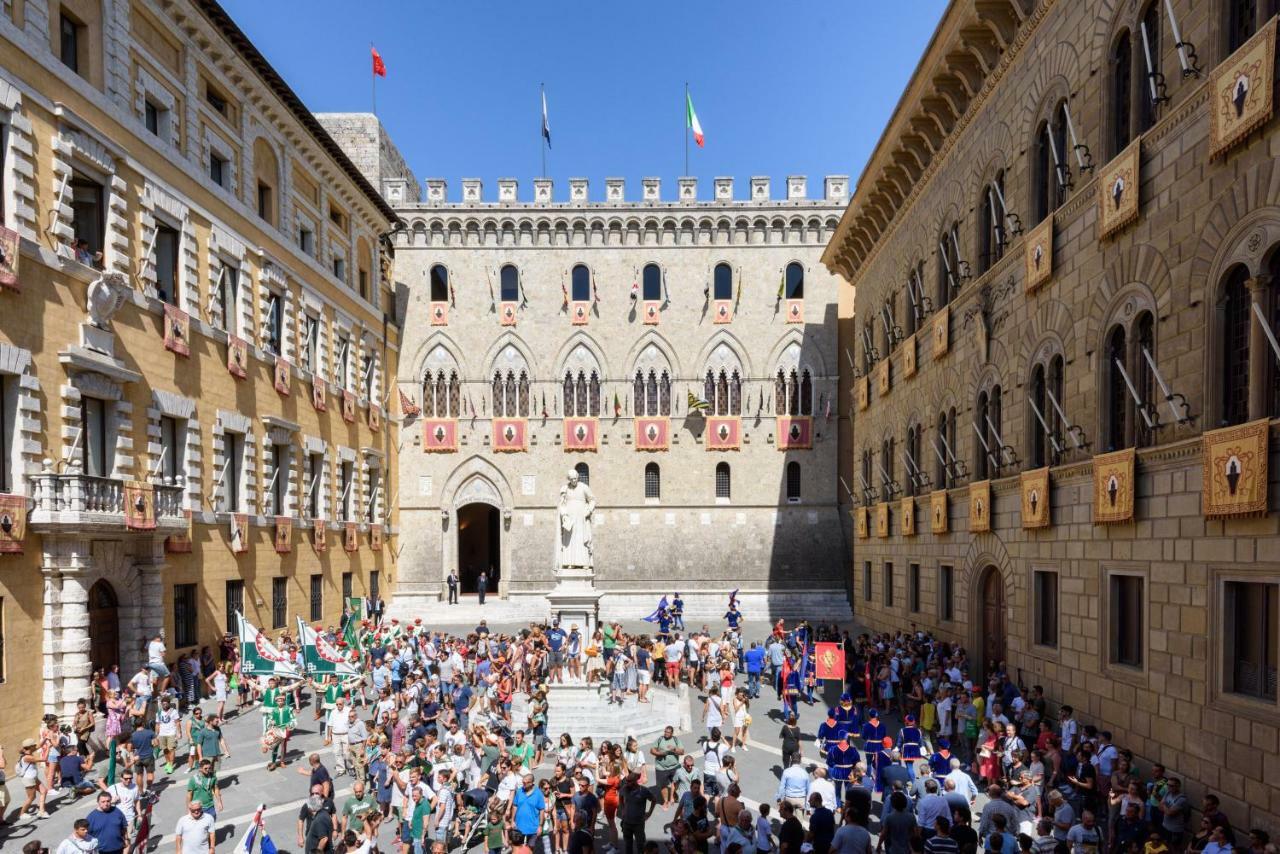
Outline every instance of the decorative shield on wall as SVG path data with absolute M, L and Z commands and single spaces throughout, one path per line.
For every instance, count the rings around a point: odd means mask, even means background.
M 1099 175 L 1097 184 L 1098 200 L 1098 239 L 1106 239 L 1137 219 L 1139 214 L 1140 137 L 1132 143 L 1109 163 Z
M 227 362 L 227 369 L 235 377 L 243 379 L 247 376 L 248 356 L 247 342 L 233 335 L 228 337 Z
M 1273 18 L 1213 71 L 1209 85 L 1210 99 L 1210 158 L 1222 156 L 1270 118 L 1274 108 L 1274 77 L 1276 42 L 1276 24 Z
M 877 503 L 875 510 L 875 518 L 876 536 L 880 538 L 885 538 L 889 536 L 890 527 L 889 514 L 889 507 L 887 503 Z
M 173 305 L 165 304 L 164 311 L 164 345 L 166 349 L 185 357 L 190 355 L 190 318 L 188 314 Z
M 1130 448 L 1120 451 L 1097 455 L 1093 459 L 1093 524 L 1109 524 L 1129 522 L 1134 518 L 1135 472 L 1136 449 Z
M 292 552 L 292 529 L 293 521 L 291 517 L 283 516 L 276 516 L 275 521 L 274 548 L 276 552 L 282 554 Z
M 429 310 L 430 322 L 432 326 L 443 326 L 448 324 L 449 312 L 449 303 L 442 301 L 431 302 Z
M 458 448 L 457 420 L 452 419 L 423 419 L 423 448 L 426 453 L 445 453 L 456 452 Z
M 369 538 L 370 548 L 375 551 L 381 551 L 384 541 L 384 530 L 382 524 L 371 524 L 369 531 Z
M 790 299 L 786 301 L 786 323 L 791 324 L 799 324 L 804 323 L 804 301 L 801 299 Z
M 986 532 L 991 530 L 991 492 L 989 479 L 970 484 L 969 493 L 969 532 Z
M 641 311 L 644 325 L 656 325 L 659 323 L 661 311 L 661 303 L 658 301 L 644 301 L 641 305 Z
M 370 430 L 374 432 L 379 432 L 381 427 L 381 407 L 375 402 L 371 400 L 368 405 L 367 412 L 367 419 Z
M 1043 222 L 1029 232 L 1024 243 L 1024 291 L 1030 293 L 1036 290 L 1050 279 L 1052 274 L 1053 252 L 1054 218 L 1051 212 Z
M 519 452 L 527 450 L 527 420 L 518 418 L 494 418 L 492 422 L 491 447 L 498 452 Z
M 948 493 L 945 489 L 930 493 L 931 533 L 942 534 L 948 532 L 949 511 L 948 500 Z
M 249 523 L 247 514 L 231 514 L 229 521 L 229 542 L 233 553 L 240 554 L 248 551 Z
M 1051 522 L 1050 475 L 1048 466 L 1038 469 L 1020 473 L 1022 527 L 1026 529 L 1048 527 Z
M 598 419 L 583 417 L 564 418 L 563 431 L 563 446 L 566 451 L 596 451 L 598 447 Z
M 906 338 L 902 345 L 903 361 L 903 379 L 914 377 L 917 372 L 916 333 Z
M 1205 432 L 1202 436 L 1203 478 L 1202 502 L 1204 515 L 1211 518 L 1262 514 L 1267 510 L 1269 420 L 1264 418 L 1247 424 Z
M 344 531 L 343 543 L 345 552 L 357 552 L 359 547 L 358 526 L 356 522 L 344 522 Z
M 570 303 L 569 308 L 572 325 L 586 325 L 589 319 L 591 303 L 587 301 L 575 301 Z
M 812 448 L 812 416 L 793 416 L 779 415 L 777 419 L 777 430 L 776 443 L 779 450 L 787 451 L 791 450 Z
M 942 307 L 935 312 L 932 327 L 932 357 L 935 361 L 945 355 L 949 349 L 949 307 Z
M 277 357 L 274 368 L 274 385 L 277 392 L 284 396 L 289 396 L 291 391 L 291 367 L 289 362 L 282 357 Z
M 635 421 L 635 431 L 634 440 L 636 449 L 642 451 L 664 451 L 669 449 L 670 441 L 670 428 L 669 419 L 665 417 L 637 417 Z
M 914 536 L 916 532 L 915 527 L 915 499 L 912 497 L 906 497 L 901 500 L 900 510 L 901 518 L 901 533 L 905 536 Z
M 518 306 L 516 302 L 502 302 L 499 311 L 501 326 L 515 326 L 517 322 Z
M 132 530 L 154 530 L 156 526 L 153 485 L 138 481 L 127 481 L 124 485 L 124 499 L 125 521 L 126 527 Z
M 741 445 L 741 427 L 740 418 L 736 416 L 708 416 L 706 420 L 705 441 L 707 450 L 714 451 L 739 450 Z
M 22 554 L 27 514 L 27 497 L 23 495 L 2 494 L 0 498 L 0 554 Z
M 348 423 L 355 423 L 356 419 L 356 398 L 354 393 L 347 390 L 343 390 L 342 395 L 342 412 L 343 420 Z
M 327 390 L 325 381 L 317 375 L 313 377 L 312 386 L 312 398 L 313 406 L 317 411 L 322 412 L 326 411 L 327 407 Z
M 869 515 L 867 506 L 859 506 L 854 509 L 856 534 L 859 539 L 865 539 L 869 537 Z

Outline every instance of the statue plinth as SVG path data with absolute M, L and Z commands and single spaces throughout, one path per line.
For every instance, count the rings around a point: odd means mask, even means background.
M 593 635 L 598 622 L 599 600 L 603 594 L 594 587 L 594 570 L 589 567 L 560 567 L 555 570 L 556 586 L 546 596 L 551 616 L 560 620 L 562 628 L 567 629 L 576 622 L 582 631 L 583 637 L 588 639 Z

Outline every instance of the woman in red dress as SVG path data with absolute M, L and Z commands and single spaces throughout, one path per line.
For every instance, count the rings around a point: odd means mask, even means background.
M 993 721 L 988 720 L 984 722 L 978 748 L 979 766 L 978 771 L 981 783 L 987 785 L 998 782 L 1000 764 L 999 760 L 1000 748 L 1000 736 Z
M 615 820 L 619 805 L 619 788 L 622 777 L 622 767 L 620 762 L 613 762 L 609 767 L 609 772 L 604 784 L 605 791 L 602 800 L 603 811 L 606 818 L 611 843 L 616 846 L 618 841 L 618 832 Z

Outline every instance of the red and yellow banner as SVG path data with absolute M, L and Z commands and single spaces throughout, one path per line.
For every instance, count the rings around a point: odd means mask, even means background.
M 528 444 L 528 437 L 527 420 L 522 418 L 493 418 L 491 428 L 491 447 L 498 452 L 522 452 L 527 450 Z
M 1274 76 L 1276 45 L 1276 24 L 1273 18 L 1212 71 L 1209 87 L 1210 97 L 1210 158 L 1224 155 L 1270 118 L 1274 108 Z
M 1093 524 L 1112 524 L 1132 521 L 1134 517 L 1134 496 L 1136 449 L 1130 448 L 1123 450 L 1093 457 Z
M 667 451 L 670 446 L 670 423 L 667 417 L 636 417 L 635 422 L 635 434 L 634 439 L 636 449 L 640 451 Z
M 737 416 L 706 416 L 706 446 L 709 451 L 739 450 L 741 445 L 741 419 Z
M 22 554 L 27 514 L 27 498 L 22 495 L 0 494 L 0 554 Z
M 249 549 L 249 531 L 247 514 L 232 514 L 229 521 L 229 532 L 231 549 L 235 554 L 246 553 Z
M 572 325 L 587 325 L 589 318 L 591 303 L 587 301 L 574 301 L 569 304 L 570 315 Z
M 445 453 L 456 452 L 458 448 L 458 440 L 457 421 L 453 419 L 430 419 L 423 419 L 423 444 L 424 452 L 431 453 Z
M 931 531 L 934 534 L 943 534 L 948 532 L 949 514 L 948 493 L 945 489 L 931 492 L 930 497 Z
M 783 451 L 812 448 L 812 441 L 813 425 L 811 416 L 799 416 L 779 415 L 777 419 L 777 431 L 776 440 L 777 448 Z
M 325 412 L 327 409 L 327 390 L 325 381 L 318 375 L 314 375 L 312 383 L 312 396 L 313 408 L 319 412 Z
M 1038 469 L 1020 473 L 1020 480 L 1022 528 L 1029 529 L 1048 527 L 1051 523 L 1051 505 L 1050 472 L 1048 466 Z
M 901 521 L 901 532 L 903 536 L 914 536 L 916 533 L 915 501 L 914 497 L 904 497 L 901 501 L 900 507 Z
M 358 527 L 357 523 L 353 522 L 344 522 L 344 550 L 347 552 L 354 552 L 358 551 L 359 546 Z
M 370 400 L 368 404 L 367 413 L 367 423 L 371 431 L 375 432 L 379 432 L 381 428 L 381 408 L 375 401 Z
M 713 323 L 718 324 L 727 324 L 732 322 L 734 315 L 734 306 L 732 300 L 715 300 L 712 305 Z
M 188 509 L 185 513 L 187 524 L 187 532 L 183 534 L 173 534 L 166 537 L 164 549 L 167 554 L 184 554 L 193 552 L 192 516 L 192 512 Z
M 1140 152 L 1141 140 L 1140 136 L 1105 166 L 1099 175 L 1097 184 L 1098 202 L 1098 239 L 1102 240 L 1115 234 L 1137 219 L 1139 214 Z
M 155 515 L 154 492 L 152 485 L 141 481 L 126 481 L 123 488 L 124 496 L 125 526 L 132 530 L 154 530 L 157 524 Z
M 969 531 L 974 532 L 987 532 L 991 530 L 991 485 L 989 480 L 971 483 L 969 493 Z
M 596 451 L 598 447 L 598 420 L 594 418 L 582 417 L 566 417 L 563 423 L 563 446 L 566 451 Z
M 327 551 L 327 523 L 321 519 L 315 519 L 313 522 L 313 547 L 318 552 L 322 552 Z
M 230 373 L 238 378 L 243 379 L 247 377 L 248 355 L 248 347 L 246 341 L 231 334 L 228 339 L 227 360 L 227 368 Z
M 381 551 L 384 541 L 384 533 L 382 524 L 371 524 L 369 531 L 369 536 L 370 548 L 375 551 Z
M 1261 514 L 1267 510 L 1269 420 L 1264 418 L 1250 423 L 1206 432 L 1202 436 L 1203 479 L 1202 507 L 1205 517 L 1215 518 Z
M 290 363 L 282 357 L 277 357 L 275 363 L 273 375 L 274 379 L 274 386 L 277 392 L 284 396 L 289 396 L 291 393 L 291 381 L 292 373 Z
M 658 301 L 648 300 L 642 302 L 641 309 L 644 325 L 658 325 L 660 320 L 661 308 L 661 303 Z
M 356 397 L 353 392 L 344 389 L 342 393 L 342 416 L 344 421 L 348 423 L 355 423 L 356 419 Z
M 834 680 L 843 681 L 845 677 L 845 653 L 842 643 L 819 642 L 815 644 L 814 666 L 815 678 L 823 680 Z
M 175 306 L 166 303 L 164 307 L 164 348 L 184 357 L 190 356 L 190 318 L 188 314 Z
M 430 322 L 432 326 L 444 326 L 448 324 L 449 312 L 449 303 L 440 301 L 442 302 L 432 302 L 430 305 Z
M 291 517 L 283 516 L 276 516 L 275 521 L 274 548 L 276 552 L 282 554 L 292 552 L 292 531 L 293 521 Z

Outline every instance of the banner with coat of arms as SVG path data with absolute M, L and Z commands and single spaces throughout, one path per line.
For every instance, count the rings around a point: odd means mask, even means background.
M 232 552 L 236 554 L 244 553 L 249 551 L 249 526 L 247 514 L 230 514 L 229 525 L 229 542 Z
M 914 333 L 905 339 L 902 345 L 903 361 L 903 379 L 913 378 L 917 372 L 917 356 L 916 349 L 917 335 Z
M 707 450 L 712 451 L 718 451 L 739 450 L 741 446 L 741 419 L 737 416 L 706 416 L 706 423 L 705 438 Z
M 27 497 L 22 495 L 0 494 L 0 554 L 22 554 L 27 514 Z
M 1202 436 L 1203 479 L 1202 496 L 1203 515 L 1210 518 L 1241 516 L 1265 513 L 1267 508 L 1269 420 L 1265 418 L 1245 424 L 1206 432 Z
M 166 303 L 164 307 L 163 327 L 164 331 L 164 348 L 184 357 L 190 357 L 190 316 L 176 306 Z
M 812 448 L 813 420 L 811 416 L 801 416 L 777 415 L 776 442 L 778 450 L 785 451 Z
M 901 521 L 901 533 L 905 536 L 913 536 L 916 534 L 915 523 L 915 501 L 914 497 L 904 497 L 901 501 L 900 507 Z
M 1210 159 L 1223 156 L 1271 117 L 1274 107 L 1276 36 L 1276 23 L 1274 17 L 1212 72 L 1209 85 L 1210 99 Z
M 867 506 L 858 506 L 854 510 L 856 535 L 858 539 L 865 539 L 869 537 L 869 512 Z
M 132 530 L 154 530 L 157 524 L 155 515 L 154 496 L 154 490 L 151 484 L 139 481 L 126 481 L 123 488 L 124 494 L 125 527 Z
M 1022 528 L 1028 529 L 1048 527 L 1051 523 L 1050 474 L 1048 466 L 1038 469 L 1020 473 L 1021 510 Z
M 598 447 L 598 419 L 587 417 L 565 417 L 563 425 L 563 446 L 565 451 L 596 451 Z
M 950 311 L 949 307 L 945 306 L 935 312 L 932 324 L 932 357 L 935 361 L 948 353 L 949 349 L 949 317 Z
M 788 299 L 786 302 L 786 318 L 785 322 L 788 324 L 800 324 L 804 323 L 804 303 L 803 299 Z
M 527 450 L 528 444 L 528 424 L 526 419 L 518 418 L 493 418 L 491 426 L 491 448 L 497 452 L 522 452 Z
M 636 449 L 642 451 L 665 451 L 669 449 L 670 443 L 670 426 L 669 419 L 665 417 L 636 417 L 634 424 L 634 440 Z
M 1093 459 L 1093 524 L 1112 524 L 1132 521 L 1134 517 L 1134 496 L 1136 448 L 1130 448 L 1119 451 L 1097 455 Z
M 183 534 L 172 534 L 165 538 L 164 551 L 168 554 L 185 554 L 193 552 L 192 511 L 184 511 L 187 523 L 187 531 Z
M 991 530 L 991 485 L 989 480 L 971 483 L 969 491 L 969 532 L 987 532 Z
M 327 523 L 321 519 L 315 519 L 313 522 L 313 546 L 316 552 L 321 552 L 327 551 Z
M 449 453 L 456 452 L 458 448 L 458 442 L 457 421 L 453 419 L 443 419 L 427 418 L 422 421 L 423 431 L 423 448 L 425 453 Z
M 382 524 L 371 524 L 369 531 L 369 540 L 370 548 L 375 551 L 381 551 L 384 541 L 384 532 Z
M 869 378 L 866 374 L 855 379 L 855 391 L 856 403 L 858 411 L 865 411 L 869 406 Z
M 238 633 L 240 652 L 240 671 L 242 676 L 274 676 L 286 679 L 297 679 L 303 677 L 288 655 L 275 647 L 267 637 L 245 619 L 243 615 L 237 611 Z
M 312 396 L 313 408 L 319 412 L 325 412 L 327 409 L 327 390 L 325 381 L 318 375 L 314 375 L 312 383 Z
M 372 432 L 379 432 L 381 428 L 381 407 L 374 401 L 370 399 L 367 409 L 367 420 L 368 426 Z
M 355 423 L 356 419 L 356 397 L 353 392 L 344 389 L 342 392 L 342 416 L 344 421 L 348 423 Z
M 292 552 L 292 529 L 293 521 L 291 517 L 283 516 L 276 516 L 275 521 L 274 548 L 277 553 L 283 554 Z
M 877 385 L 878 395 L 882 397 L 888 395 L 891 389 L 891 358 L 887 356 L 877 364 Z
M 1053 258 L 1054 215 L 1050 213 L 1041 224 L 1030 231 L 1024 241 L 1024 292 L 1032 293 L 1044 284 L 1051 278 Z
M 875 520 L 876 536 L 880 538 L 885 538 L 889 536 L 890 530 L 889 508 L 888 504 L 883 502 L 876 505 Z
M 20 237 L 19 232 L 0 226 L 0 287 L 8 288 L 16 291 L 21 289 L 18 278 L 20 262 Z
M 291 393 L 291 377 L 292 373 L 290 363 L 282 357 L 278 356 L 276 359 L 273 373 L 275 390 L 283 396 L 289 396 Z
M 935 534 L 943 534 L 948 532 L 949 513 L 948 494 L 947 490 L 938 490 L 931 493 L 930 498 L 931 532 Z
M 661 310 L 661 304 L 659 301 L 647 300 L 642 303 L 642 309 L 643 323 L 646 325 L 658 325 L 660 320 Z
M 229 335 L 227 351 L 227 369 L 234 376 L 240 379 L 246 378 L 248 362 L 248 346 L 245 340 L 233 335 Z
M 715 300 L 713 304 L 713 324 L 727 324 L 732 322 L 734 313 L 733 301 L 729 300 Z
M 433 326 L 444 326 L 448 324 L 449 306 L 448 302 L 438 301 L 430 303 L 430 324 Z
M 515 326 L 517 323 L 518 311 L 517 313 L 518 304 L 514 302 L 506 301 L 501 303 L 499 311 L 501 326 Z
M 589 301 L 573 301 L 569 306 L 572 325 L 585 325 L 588 323 L 591 305 Z
M 1097 184 L 1098 202 L 1098 240 L 1105 239 L 1117 233 L 1139 217 L 1139 183 L 1141 139 L 1140 137 L 1109 162 L 1100 173 Z
M 358 526 L 356 522 L 344 522 L 344 531 L 343 543 L 345 552 L 357 552 L 359 547 Z

